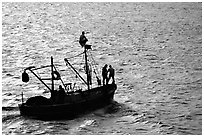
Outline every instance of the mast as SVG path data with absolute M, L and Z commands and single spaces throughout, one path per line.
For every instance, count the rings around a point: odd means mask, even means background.
M 85 65 L 87 77 L 87 86 L 89 91 L 90 89 L 90 83 L 89 76 L 90 78 L 89 74 L 89 70 L 87 58 L 87 52 L 86 54 L 87 49 L 86 51 L 86 45 L 84 45 L 85 61 Z
M 53 66 L 54 68 L 53 61 L 53 57 L 51 55 L 51 82 L 52 80 L 51 92 L 55 91 L 54 90 L 54 79 Z

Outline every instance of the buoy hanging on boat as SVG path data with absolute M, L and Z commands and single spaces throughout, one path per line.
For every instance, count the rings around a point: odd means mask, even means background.
M 58 71 L 53 71 L 54 75 L 54 80 L 60 80 L 61 77 Z
M 29 76 L 26 72 L 25 70 L 22 74 L 22 81 L 24 82 L 28 82 L 29 80 Z

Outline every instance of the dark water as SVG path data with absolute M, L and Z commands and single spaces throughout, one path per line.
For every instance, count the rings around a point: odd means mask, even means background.
M 2 3 L 2 134 L 99 134 L 108 135 L 113 134 L 148 135 L 167 134 L 190 135 L 202 135 L 202 3 Z M 104 108 L 89 112 L 71 120 L 47 121 L 36 120 L 23 117 L 19 115 L 18 104 L 21 103 L 21 92 L 24 92 L 24 97 L 27 98 L 31 96 L 41 94 L 49 96 L 42 84 L 41 84 L 33 76 L 28 84 L 21 81 L 21 74 L 24 68 L 28 66 L 37 66 L 50 64 L 50 56 L 54 56 L 54 62 L 58 65 L 58 69 L 65 73 L 66 67 L 62 59 L 81 53 L 82 50 L 78 43 L 79 36 L 83 30 L 87 32 L 88 43 L 93 45 L 93 49 L 92 53 L 98 63 L 100 68 L 106 63 L 110 64 L 116 69 L 116 80 L 118 87 L 114 98 L 115 102 Z M 72 60 L 77 66 L 82 59 L 79 58 Z M 48 71 L 44 70 L 43 75 Z

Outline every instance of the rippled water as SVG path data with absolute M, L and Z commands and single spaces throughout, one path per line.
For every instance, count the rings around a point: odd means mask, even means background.
M 2 130 L 3 134 L 103 134 L 107 135 L 112 134 L 123 134 L 140 135 L 147 134 L 151 135 L 162 134 L 187 134 L 202 135 L 202 3 L 2 3 L 2 115 Z M 118 87 L 114 98 L 115 102 L 104 108 L 86 113 L 72 120 L 44 121 L 26 118 L 19 115 L 18 104 L 21 103 L 21 92 L 24 92 L 24 97 L 27 98 L 34 95 L 41 94 L 49 96 L 42 84 L 40 84 L 33 76 L 28 84 L 21 81 L 21 74 L 24 68 L 28 66 L 37 66 L 50 64 L 50 56 L 54 56 L 54 62 L 59 65 L 58 69 L 65 73 L 66 68 L 63 59 L 83 52 L 78 43 L 78 39 L 82 30 L 87 31 L 86 35 L 93 47 L 92 53 L 98 63 L 100 68 L 106 63 L 110 64 L 116 69 L 116 80 Z M 72 61 L 76 64 L 82 60 L 78 58 Z M 42 73 L 46 73 L 45 69 Z

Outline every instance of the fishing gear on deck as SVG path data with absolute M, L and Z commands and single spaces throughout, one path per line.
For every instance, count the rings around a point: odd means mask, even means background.
M 54 80 L 62 80 L 61 81 L 63 85 L 65 88 L 65 85 L 62 79 L 61 79 L 61 75 L 60 74 L 57 70 L 57 69 L 53 63 L 53 62 L 50 64 L 52 65 L 49 65 L 38 67 L 37 68 L 33 66 L 25 68 L 23 73 L 22 74 L 22 81 L 24 82 L 28 82 L 29 80 L 29 75 L 25 72 L 28 70 L 34 75 L 35 75 L 38 80 L 42 82 L 42 84 L 44 84 L 46 88 L 47 86 L 48 90 L 52 92 L 54 89 Z M 49 68 L 47 67 L 51 67 L 52 72 L 51 75 L 53 76 L 46 78 L 41 78 L 37 71 L 35 71 L 41 69 L 45 68 Z M 49 87 L 48 83 L 45 83 L 45 80 L 51 80 L 52 82 L 52 87 L 53 88 Z M 52 60 L 52 56 L 51 59 Z

